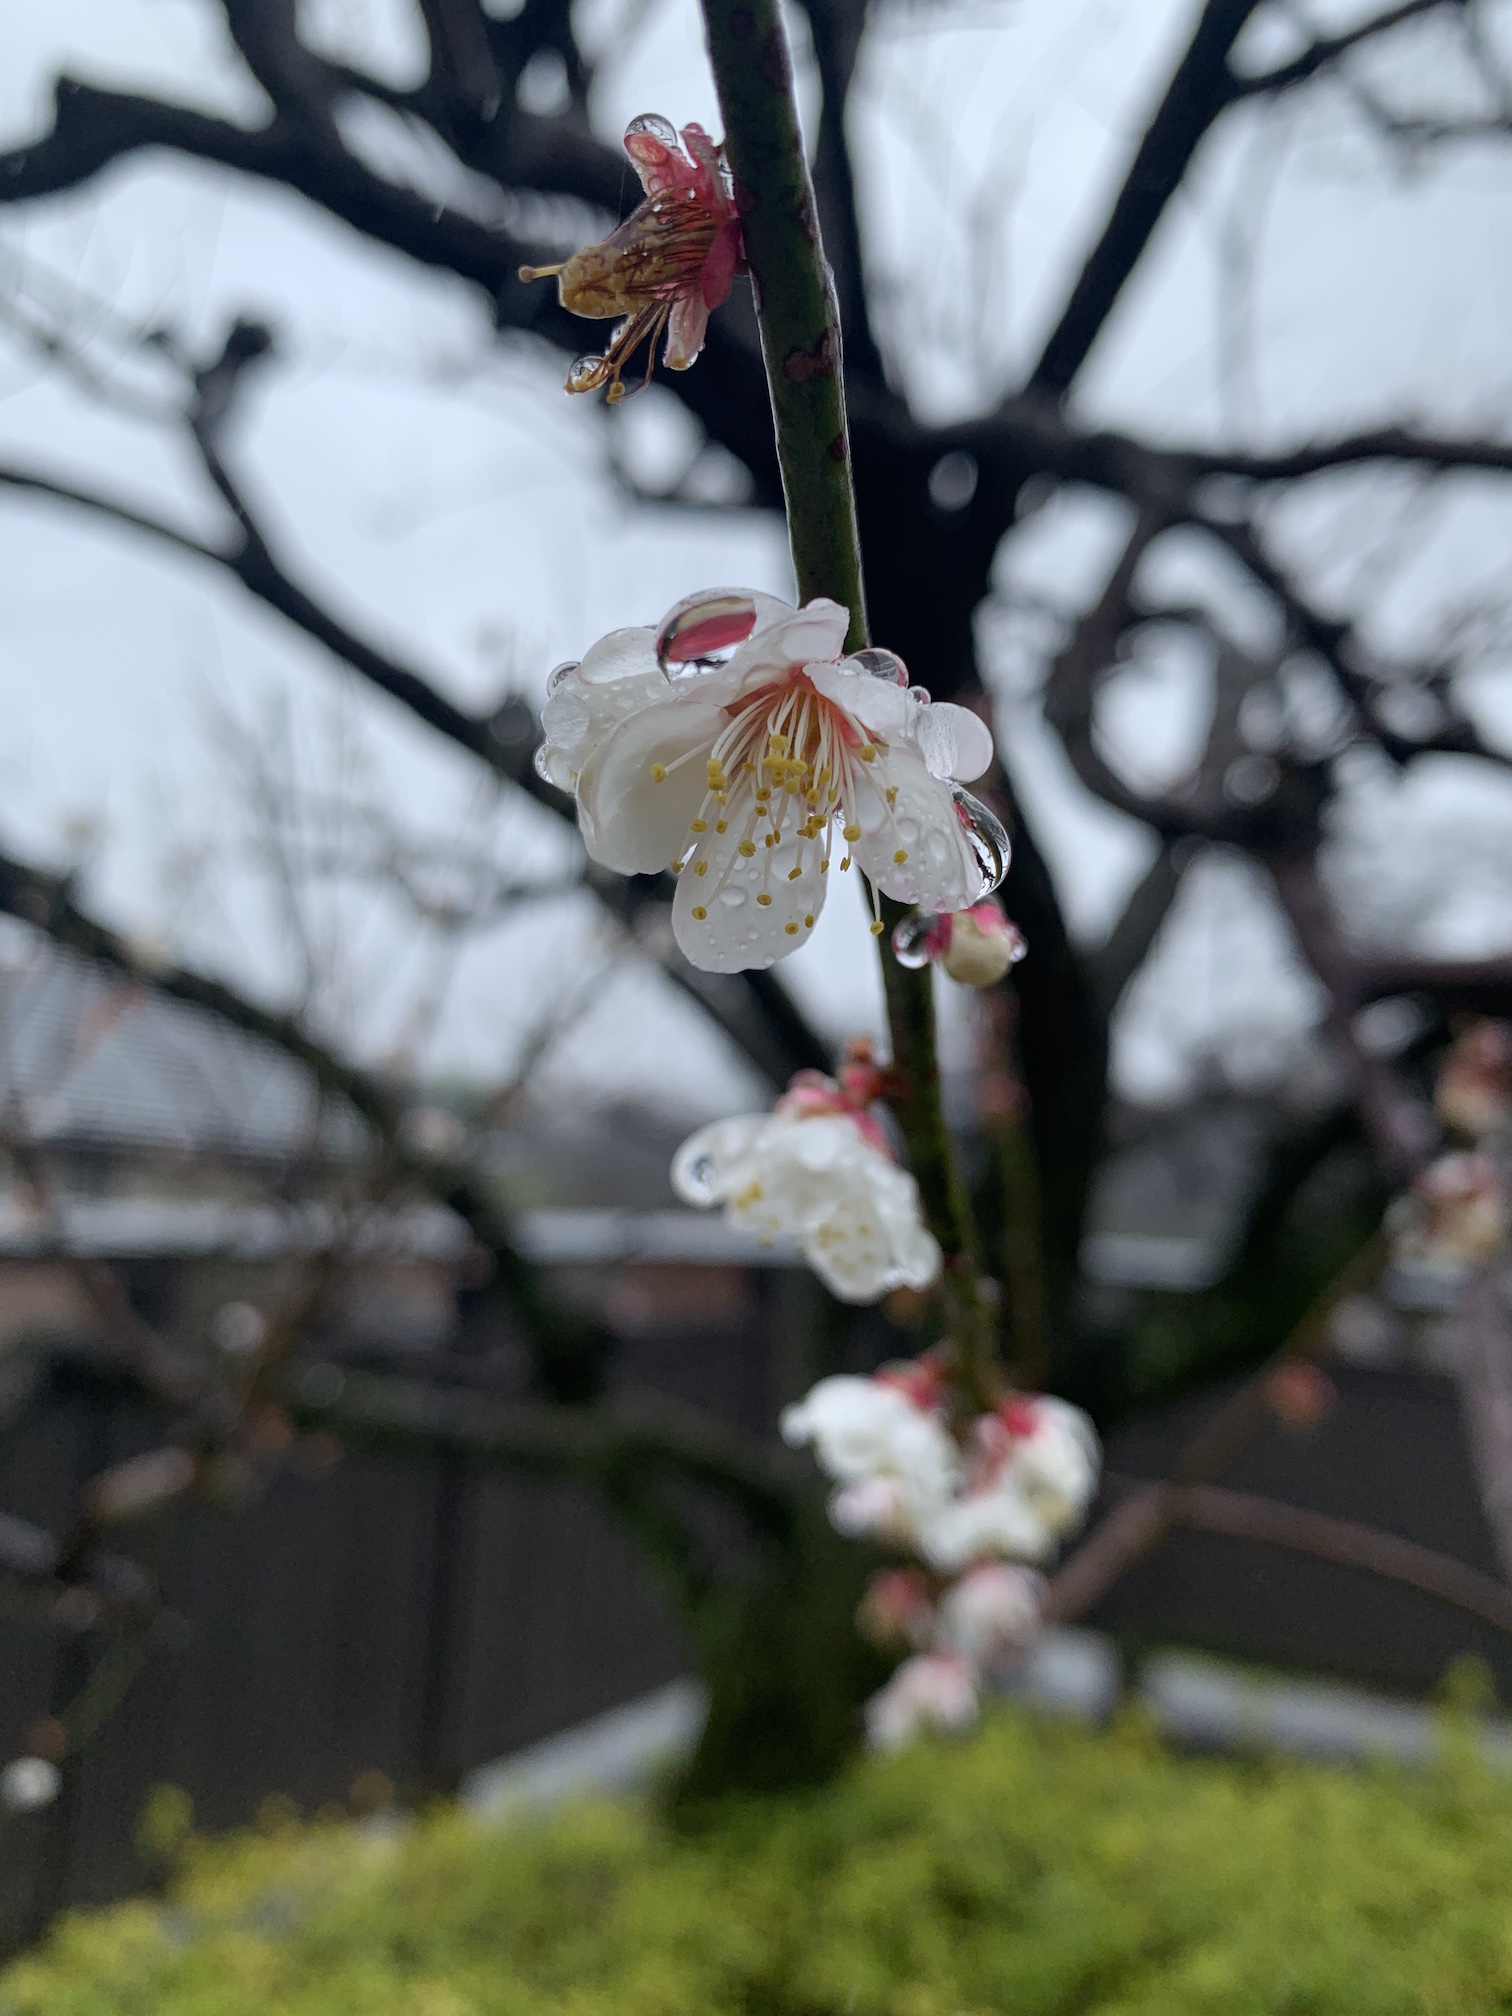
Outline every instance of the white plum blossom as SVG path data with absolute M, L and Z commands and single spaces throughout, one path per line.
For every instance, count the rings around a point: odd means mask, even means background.
M 992 733 L 969 709 L 931 702 L 893 654 L 876 649 L 845 656 L 849 612 L 822 597 L 798 609 L 752 590 L 708 591 L 677 605 L 657 628 L 619 629 L 552 676 L 537 767 L 547 780 L 576 793 L 583 842 L 594 861 L 625 874 L 673 870 L 678 877 L 672 924 L 679 947 L 696 967 L 721 973 L 767 967 L 805 941 L 823 908 L 832 862 L 840 873 L 855 865 L 887 895 L 940 912 L 965 911 L 995 888 L 1007 863 L 1008 839 L 992 815 L 958 787 L 986 771 L 993 757 Z
M 1044 1578 L 1031 1569 L 994 1560 L 971 1568 L 945 1590 L 938 1607 L 933 1640 L 936 1649 L 971 1661 L 988 1672 L 1009 1662 L 1026 1647 L 1039 1628 L 1046 1588 Z
M 727 1219 L 767 1239 L 795 1235 L 801 1252 L 835 1296 L 850 1303 L 871 1302 L 895 1287 L 928 1288 L 938 1277 L 943 1263 L 940 1247 L 923 1222 L 917 1184 L 894 1163 L 879 1127 L 867 1111 L 877 1074 L 870 1066 L 847 1067 L 866 1081 L 856 1093 L 818 1073 L 800 1073 L 772 1113 L 729 1118 L 701 1129 L 680 1147 L 672 1166 L 673 1187 L 684 1200 L 702 1206 L 723 1203 Z
M 802 1402 L 783 1411 L 779 1429 L 791 1447 L 812 1446 L 820 1467 L 839 1487 L 830 1500 L 829 1515 L 837 1530 L 849 1538 L 871 1537 L 908 1547 L 927 1521 L 939 1515 L 962 1478 L 959 1452 L 940 1411 L 888 1379 L 834 1375 L 818 1382 Z
M 1059 1540 L 1080 1523 L 1096 1490 L 1100 1465 L 1099 1444 L 1089 1419 L 1078 1409 L 1050 1396 L 1017 1397 L 974 1422 L 965 1485 L 943 1508 L 922 1522 L 917 1543 L 920 1556 L 940 1573 L 956 1574 L 974 1562 L 999 1557 L 1039 1563 L 1051 1557 Z
M 871 1748 L 886 1752 L 900 1750 L 925 1730 L 955 1735 L 971 1728 L 978 1716 L 978 1685 L 976 1669 L 969 1660 L 944 1654 L 922 1654 L 903 1661 L 883 1688 L 867 1702 L 865 1710 L 867 1738 Z

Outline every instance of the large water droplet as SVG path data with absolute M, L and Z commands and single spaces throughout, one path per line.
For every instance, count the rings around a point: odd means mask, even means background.
M 728 663 L 756 627 L 757 609 L 750 597 L 729 590 L 692 596 L 677 604 L 664 620 L 655 639 L 656 656 L 663 672 L 670 678 L 707 671 Z
M 633 135 L 646 133 L 671 149 L 678 149 L 678 134 L 670 121 L 661 115 L 653 113 L 646 113 L 633 118 L 627 126 L 625 136 L 627 143 Z
M 559 688 L 570 674 L 578 669 L 580 661 L 563 661 L 549 673 L 546 683 L 546 690 L 548 697 L 556 693 Z
M 747 898 L 745 890 L 731 883 L 719 892 L 719 901 L 728 908 L 733 909 L 742 907 L 746 902 Z
M 893 653 L 884 649 L 868 647 L 853 654 L 848 662 L 857 666 L 866 673 L 887 683 L 901 687 L 908 686 L 908 673 L 904 662 Z
M 932 699 L 928 689 L 918 686 L 911 686 L 908 690 L 909 699 L 921 705 L 928 705 Z
M 1003 882 L 1011 857 L 1011 847 L 1006 830 L 993 812 L 964 788 L 952 786 L 952 794 L 959 820 L 982 878 L 981 887 L 969 898 L 973 904 L 994 892 Z
M 928 964 L 936 947 L 929 942 L 940 920 L 935 912 L 916 910 L 895 925 L 891 941 L 894 954 L 899 964 L 911 970 L 917 970 Z
M 691 1201 L 704 1204 L 713 1203 L 717 1194 L 717 1164 L 713 1154 L 701 1153 L 680 1166 L 679 1174 L 680 1180 L 679 1186 L 685 1196 Z
M 565 389 L 573 393 L 587 392 L 595 389 L 604 381 L 605 365 L 603 357 L 598 355 L 584 355 L 575 360 L 568 370 Z

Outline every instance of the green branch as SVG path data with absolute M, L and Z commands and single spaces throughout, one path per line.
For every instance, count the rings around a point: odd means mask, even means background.
M 790 544 L 800 601 L 824 595 L 850 610 L 849 649 L 859 649 L 869 641 L 844 392 L 842 344 L 834 285 L 823 253 L 816 202 L 801 142 L 789 51 L 775 0 L 703 0 L 710 55 L 725 125 L 725 141 L 753 284 L 787 510 Z M 978 1402 L 988 1396 L 995 1381 L 995 1323 L 981 1289 L 976 1231 L 941 1109 L 930 971 L 901 968 L 884 940 L 881 955 L 898 1092 L 892 1102 L 903 1131 L 928 1220 L 947 1257 L 946 1294 L 969 1395 Z M 908 910 L 891 902 L 883 907 L 889 925 Z

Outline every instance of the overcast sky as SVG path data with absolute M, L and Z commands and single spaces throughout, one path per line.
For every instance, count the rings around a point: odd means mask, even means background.
M 146 158 L 62 200 L 0 215 L 0 282 L 43 299 L 63 287 L 89 303 L 91 353 L 150 394 L 151 373 L 123 358 L 115 327 L 162 325 L 206 345 L 243 311 L 274 324 L 280 356 L 258 376 L 235 446 L 236 466 L 303 579 L 355 627 L 403 652 L 470 708 L 516 688 L 535 700 L 554 661 L 712 581 L 789 588 L 781 527 L 741 509 L 698 515 L 631 506 L 609 472 L 610 449 L 654 477 L 691 451 L 692 423 L 657 392 L 616 418 L 562 394 L 560 356 L 493 337 L 482 302 L 466 288 L 369 247 L 295 198 L 168 158 Z M 90 900 L 111 916 L 267 993 L 291 982 L 277 904 L 228 784 L 227 739 L 285 749 L 305 789 L 389 807 L 404 826 L 552 877 L 572 864 L 559 821 L 481 789 L 475 770 L 210 571 L 66 511 L 0 497 L 0 836 L 53 861 L 88 848 Z M 1080 413 L 1163 437 L 1277 441 L 1397 415 L 1485 428 L 1512 425 L 1512 151 L 1467 150 L 1404 176 L 1343 95 L 1334 92 L 1269 122 L 1238 116 L 1210 143 L 1093 358 L 1077 400 Z M 852 117 L 868 246 L 892 363 L 921 414 L 960 416 L 1012 387 L 1053 318 L 1194 12 L 1189 0 L 943 0 L 883 11 L 863 50 Z M 500 1073 L 540 1015 L 586 1010 L 545 1067 L 560 1096 L 651 1093 L 704 1112 L 740 1104 L 752 1086 L 723 1045 L 643 961 L 613 955 L 583 899 L 545 901 L 477 936 L 443 977 L 432 945 L 388 896 L 350 892 L 317 910 L 317 950 L 343 978 L 330 1011 L 367 1055 L 414 1040 L 447 977 L 423 1059 L 433 1069 Z M 1035 639 L 1013 610 L 1026 597 L 1075 608 L 1094 594 L 1123 522 L 1105 501 L 1066 493 L 1006 541 L 983 639 L 1000 688 L 999 726 L 1079 932 L 1102 933 L 1148 856 L 1145 836 L 1080 793 L 1034 716 Z M 1242 866 L 1213 860 L 1197 873 L 1119 1028 L 1119 1072 L 1132 1090 L 1171 1092 L 1202 1045 L 1221 1039 L 1244 1069 L 1267 1069 L 1317 1011 L 1263 890 Z M 1470 600 L 1502 600 L 1512 513 L 1494 488 L 1371 481 L 1323 486 L 1274 530 L 1286 557 L 1344 608 L 1366 610 L 1380 649 L 1409 649 Z M 1340 833 L 1340 885 L 1443 950 L 1483 950 L 1508 934 L 1509 791 L 1447 764 L 1402 786 L 1363 774 Z M 255 120 L 259 94 L 228 53 L 211 0 L 55 0 L 0 11 L 0 137 L 8 145 L 42 124 L 57 70 L 149 88 Z M 121 416 L 0 335 L 0 452 L 135 499 L 205 536 L 220 527 L 214 500 L 170 430 Z M 594 113 L 607 137 L 645 109 L 718 127 L 693 0 L 652 0 L 632 41 L 603 74 Z M 1111 746 L 1152 780 L 1178 774 L 1200 731 L 1200 676 L 1174 651 L 1128 672 L 1103 715 Z M 835 1033 L 878 1022 L 875 976 L 862 919 L 840 900 L 784 977 Z M 406 0 L 320 0 L 306 13 L 332 46 L 402 82 L 422 58 Z M 1242 628 L 1254 603 L 1202 553 L 1172 550 L 1162 561 L 1174 589 L 1210 596 Z M 1403 43 L 1393 78 L 1464 96 L 1439 43 Z M 434 173 L 376 113 L 354 138 L 396 174 Z M 1510 725 L 1494 665 L 1471 694 L 1497 733 Z M 582 19 L 607 47 L 626 11 L 621 0 L 594 0 Z M 1284 51 L 1284 28 L 1260 19 L 1250 52 Z M 1424 863 L 1441 857 L 1463 871 L 1424 894 Z M 1512 10 L 1487 8 L 1494 37 Z

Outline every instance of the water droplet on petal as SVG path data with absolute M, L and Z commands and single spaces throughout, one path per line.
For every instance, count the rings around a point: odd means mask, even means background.
M 551 773 L 551 749 L 549 744 L 542 742 L 534 752 L 533 765 L 537 775 L 545 782 L 552 783 L 556 781 Z
M 757 609 L 750 597 L 729 591 L 690 596 L 673 607 L 658 630 L 655 642 L 656 657 L 668 678 L 707 671 L 728 663 L 756 627 Z
M 717 1164 L 713 1154 L 701 1153 L 680 1166 L 678 1173 L 680 1190 L 690 1201 L 707 1204 L 713 1202 L 717 1195 Z
M 719 899 L 722 904 L 731 909 L 735 909 L 744 905 L 747 899 L 745 890 L 732 884 L 726 886 L 720 893 Z
M 570 674 L 578 669 L 580 661 L 563 661 L 549 673 L 546 683 L 547 696 L 554 694 Z
M 856 666 L 871 676 L 900 687 L 908 686 L 908 673 L 904 662 L 893 653 L 884 649 L 868 647 L 853 654 L 847 662 Z
M 921 705 L 929 705 L 931 697 L 928 689 L 918 686 L 911 686 L 908 690 L 909 699 Z
M 930 940 L 940 921 L 935 912 L 916 910 L 896 924 L 892 936 L 892 948 L 898 963 L 911 970 L 917 970 L 928 964 L 935 948 L 931 945 Z
M 646 113 L 632 119 L 626 129 L 625 138 L 627 143 L 633 135 L 647 134 L 671 149 L 678 149 L 678 135 L 672 123 L 660 114 Z
M 971 897 L 971 903 L 979 902 L 998 888 L 1005 877 L 1011 857 L 1011 847 L 1006 830 L 993 812 L 969 792 L 955 785 L 952 792 L 958 818 L 982 877 L 981 886 Z

